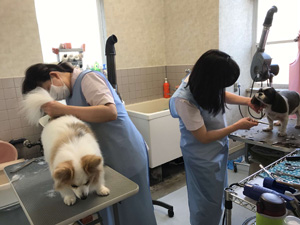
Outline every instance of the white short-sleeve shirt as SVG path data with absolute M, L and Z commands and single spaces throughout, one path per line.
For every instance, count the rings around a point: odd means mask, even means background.
M 194 131 L 200 128 L 204 125 L 204 121 L 200 111 L 197 107 L 185 99 L 181 98 L 176 98 L 175 100 L 175 104 L 176 110 L 178 114 L 182 120 L 187 130 L 192 131 Z

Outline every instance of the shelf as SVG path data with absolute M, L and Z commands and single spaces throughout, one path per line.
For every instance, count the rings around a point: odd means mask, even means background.
M 78 48 L 64 49 L 56 48 L 52 48 L 52 52 L 57 55 L 59 55 L 59 53 L 68 52 L 77 52 L 82 53 L 86 50 L 82 48 Z
M 82 53 L 83 51 L 83 49 L 81 48 L 74 48 L 70 49 L 58 49 L 59 52 L 77 52 Z

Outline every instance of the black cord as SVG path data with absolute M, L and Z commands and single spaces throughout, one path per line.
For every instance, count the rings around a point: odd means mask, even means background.
M 248 105 L 248 112 L 250 116 L 256 119 L 260 119 L 259 120 L 263 118 L 265 115 L 265 113 L 264 115 L 262 111 L 261 113 L 261 117 L 257 117 L 251 114 L 253 113 L 250 112 L 250 108 Z M 253 80 L 252 86 L 250 90 L 250 98 L 252 97 L 252 93 L 254 85 L 255 80 L 254 82 Z M 242 118 L 244 118 L 244 117 L 241 110 L 241 106 L 239 105 L 238 104 L 239 111 Z M 239 93 L 239 97 L 240 95 L 240 85 L 238 85 Z
M 226 210 L 225 208 L 223 215 L 222 225 L 225 225 L 226 211 Z
M 261 116 L 259 117 L 257 117 L 253 115 L 252 114 L 250 110 L 250 107 L 248 107 L 248 111 L 249 115 L 255 119 L 259 119 L 258 120 L 262 119 L 265 115 L 262 111 L 261 113 Z M 250 93 L 250 99 L 252 97 L 252 93 L 254 85 L 256 79 L 256 77 L 253 81 Z M 261 83 L 261 88 L 263 85 L 261 81 Z
M 238 105 L 239 111 L 242 118 L 244 118 L 243 114 L 242 113 L 240 105 Z M 238 85 L 239 95 L 240 97 L 240 85 Z

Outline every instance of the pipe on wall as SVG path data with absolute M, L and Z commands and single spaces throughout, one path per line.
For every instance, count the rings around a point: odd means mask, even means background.
M 118 91 L 117 80 L 116 70 L 115 59 L 116 52 L 114 47 L 115 43 L 117 43 L 118 40 L 116 36 L 115 35 L 111 35 L 107 40 L 106 42 L 105 53 L 107 61 L 107 74 L 108 80 L 112 86 L 116 91 L 120 98 L 122 100 L 121 96 Z

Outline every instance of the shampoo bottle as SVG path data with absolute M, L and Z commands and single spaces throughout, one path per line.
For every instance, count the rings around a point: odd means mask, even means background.
M 170 88 L 169 84 L 167 80 L 167 78 L 165 78 L 165 81 L 163 87 L 163 97 L 166 98 L 170 98 L 171 97 L 170 94 Z

